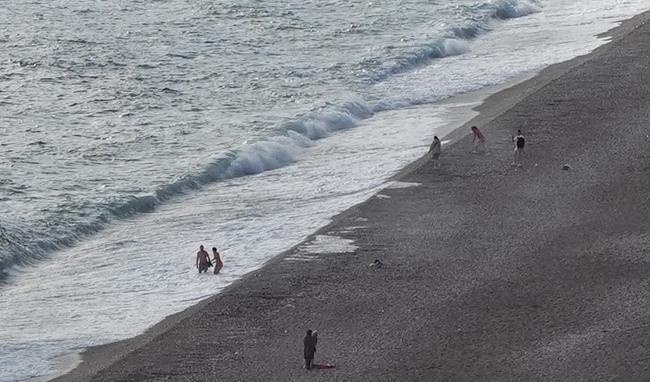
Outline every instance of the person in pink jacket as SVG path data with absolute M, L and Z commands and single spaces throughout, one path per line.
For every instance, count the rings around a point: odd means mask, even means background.
M 473 136 L 472 142 L 474 146 L 473 149 L 472 153 L 484 153 L 485 151 L 485 138 L 484 136 L 477 126 L 472 126 L 471 129 Z

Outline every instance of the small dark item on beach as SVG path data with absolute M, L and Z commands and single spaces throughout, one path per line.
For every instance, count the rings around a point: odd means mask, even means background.
M 212 262 L 208 261 L 207 263 L 207 267 L 209 268 L 214 266 L 213 265 Z
M 570 168 L 571 167 L 567 164 L 564 164 L 562 167 L 563 170 L 568 171 Z
M 378 268 L 382 268 L 384 264 L 378 259 L 376 259 L 368 266 Z

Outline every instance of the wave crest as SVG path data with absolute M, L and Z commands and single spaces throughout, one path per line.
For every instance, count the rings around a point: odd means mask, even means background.
M 339 106 L 311 112 L 285 124 L 278 135 L 226 152 L 210 160 L 200 171 L 182 176 L 148 194 L 96 202 L 92 207 L 93 214 L 74 213 L 75 206 L 67 206 L 60 216 L 50 216 L 38 222 L 37 226 L 23 226 L 19 223 L 0 222 L 0 280 L 4 279 L 10 269 L 15 266 L 27 266 L 42 260 L 51 252 L 73 245 L 83 238 L 98 232 L 116 219 L 122 219 L 154 211 L 160 204 L 219 180 L 259 173 L 288 165 L 296 161 L 305 149 L 313 145 L 315 140 L 322 139 L 337 131 L 352 128 L 358 125 L 359 121 L 370 117 L 377 112 L 407 105 L 377 100 L 373 105 L 360 101 L 345 102 Z M 463 10 L 466 22 L 449 28 L 442 36 L 396 58 L 377 72 L 373 80 L 380 81 L 389 76 L 407 71 L 427 63 L 431 60 L 465 53 L 468 49 L 466 42 L 490 30 L 491 20 L 501 20 L 525 16 L 540 10 L 533 0 L 495 0 L 481 3 Z M 88 211 L 87 205 L 91 202 L 85 202 L 78 206 L 80 211 Z
M 26 266 L 33 265 L 47 257 L 49 253 L 73 245 L 83 238 L 102 230 L 115 219 L 125 219 L 139 214 L 152 212 L 163 203 L 209 184 L 225 179 L 255 174 L 283 167 L 296 161 L 305 150 L 315 144 L 315 140 L 324 138 L 336 131 L 356 127 L 360 120 L 374 115 L 372 107 L 361 101 L 345 103 L 330 110 L 309 113 L 285 125 L 281 130 L 279 135 L 242 146 L 238 149 L 225 152 L 211 160 L 203 169 L 195 173 L 185 175 L 159 188 L 150 194 L 133 196 L 117 200 L 107 200 L 94 206 L 96 213 L 91 217 L 70 219 L 69 213 L 65 216 L 50 216 L 44 225 L 50 229 L 46 231 L 17 225 L 0 224 L 0 280 L 6 278 L 8 270 L 15 266 Z M 67 206 L 66 210 L 74 209 L 74 206 Z
M 433 60 L 462 54 L 468 51 L 467 42 L 491 30 L 493 20 L 504 20 L 526 16 L 540 11 L 540 7 L 530 0 L 494 0 L 460 8 L 465 21 L 457 25 L 450 27 L 439 37 L 421 45 L 393 59 L 391 63 L 375 71 L 370 78 L 371 82 L 380 82 L 393 75 L 407 72 L 424 65 Z

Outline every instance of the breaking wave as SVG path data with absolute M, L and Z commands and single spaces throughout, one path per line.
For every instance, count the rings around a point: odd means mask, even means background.
M 467 42 L 491 30 L 493 20 L 504 20 L 526 16 L 539 11 L 540 7 L 530 0 L 495 0 L 461 8 L 461 12 L 465 21 L 447 29 L 442 36 L 422 44 L 413 50 L 403 53 L 386 63 L 381 63 L 379 68 L 370 68 L 371 74 L 370 82 L 380 82 L 393 75 L 407 72 L 424 65 L 435 59 L 459 55 L 467 52 Z
M 17 226 L 0 226 L 0 280 L 5 278 L 9 269 L 15 266 L 27 266 L 32 265 L 43 259 L 51 252 L 73 245 L 80 240 L 103 229 L 115 219 L 124 219 L 140 214 L 154 211 L 156 207 L 172 199 L 220 180 L 261 173 L 288 165 L 296 161 L 306 148 L 314 145 L 315 141 L 326 137 L 333 132 L 354 127 L 362 120 L 374 114 L 370 106 L 362 102 L 348 102 L 329 111 L 310 113 L 284 125 L 279 135 L 243 146 L 237 149 L 223 153 L 213 159 L 199 172 L 185 175 L 147 195 L 133 196 L 127 199 L 110 201 L 98 204 L 94 209 L 99 212 L 87 220 L 76 219 L 66 221 L 63 216 L 53 216 L 47 221 L 48 232 Z
M 407 105 L 391 104 L 378 100 L 373 105 L 363 101 L 347 102 L 328 110 L 309 113 L 285 124 L 277 135 L 221 154 L 210 161 L 198 172 L 184 175 L 146 195 L 139 195 L 121 199 L 98 202 L 92 206 L 93 214 L 73 214 L 74 206 L 67 206 L 68 212 L 61 216 L 51 216 L 39 224 L 40 228 L 26 227 L 6 222 L 0 223 L 0 281 L 16 266 L 29 266 L 47 257 L 49 253 L 75 244 L 85 237 L 98 232 L 116 219 L 123 219 L 153 211 L 163 203 L 209 184 L 225 179 L 261 173 L 288 165 L 296 161 L 307 148 L 336 131 L 353 128 L 362 120 L 370 117 L 378 112 Z M 391 75 L 404 72 L 425 64 L 430 60 L 464 53 L 467 49 L 466 41 L 490 30 L 490 21 L 496 19 L 506 19 L 524 16 L 539 10 L 535 3 L 527 0 L 496 0 L 482 3 L 463 9 L 467 21 L 462 25 L 449 28 L 445 36 L 434 40 L 400 56 L 375 72 L 374 80 L 379 81 Z M 87 210 L 89 202 L 79 208 Z

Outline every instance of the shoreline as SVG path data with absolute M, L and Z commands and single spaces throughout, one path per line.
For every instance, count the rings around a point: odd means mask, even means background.
M 218 313 L 207 311 L 218 309 L 213 307 L 219 300 L 236 299 L 247 292 L 257 294 L 256 304 L 267 307 L 277 301 L 276 297 L 264 297 L 265 284 L 259 282 L 259 278 L 266 277 L 272 280 L 282 278 L 281 273 L 276 273 L 268 268 L 285 266 L 285 258 L 297 252 L 299 247 L 313 240 L 316 236 L 341 231 L 347 221 L 364 215 L 358 212 L 378 203 L 378 198 L 375 196 L 333 218 L 332 222 L 311 235 L 301 244 L 277 256 L 265 264 L 262 268 L 252 272 L 229 286 L 219 294 L 204 300 L 196 305 L 174 315 L 168 317 L 139 336 L 118 342 L 87 349 L 82 354 L 83 362 L 73 371 L 53 380 L 85 380 L 95 377 L 99 379 L 110 378 L 108 373 L 101 378 L 96 375 L 118 362 L 124 361 L 132 367 L 134 362 L 138 361 L 133 353 L 157 341 L 162 341 L 161 336 L 182 326 L 185 321 L 189 321 L 200 315 L 214 316 L 225 322 L 227 314 L 222 311 Z M 648 20 L 648 13 L 632 18 L 606 34 L 612 36 L 612 41 L 598 48 L 588 55 L 579 57 L 544 69 L 539 73 L 524 81 L 504 89 L 487 97 L 476 109 L 479 114 L 446 136 L 453 140 L 453 147 L 446 148 L 445 159 L 457 158 L 463 150 L 459 148 L 466 140 L 466 127 L 472 124 L 488 125 L 486 131 L 489 135 L 496 128 L 489 124 L 517 105 L 518 101 L 540 90 L 573 69 L 602 54 L 610 44 L 614 44 Z M 403 180 L 417 175 L 427 161 L 426 157 L 422 157 L 391 178 Z M 296 264 L 293 268 L 305 276 L 319 279 L 317 272 Z M 396 199 L 409 190 L 382 190 L 379 194 L 388 194 Z M 494 171 L 486 167 L 470 170 L 478 177 L 482 171 Z M 355 269 L 351 272 L 367 277 L 365 268 L 361 270 Z M 350 234 L 340 233 L 345 237 L 351 236 L 356 241 L 360 241 L 357 233 Z M 337 264 L 332 267 L 343 273 L 349 270 Z M 362 246 L 358 253 L 369 255 L 367 249 Z M 223 352 L 225 359 L 234 359 L 230 353 Z M 127 360 L 131 357 L 135 360 L 131 363 Z M 493 145 L 504 146 L 495 141 Z M 246 296 L 245 300 L 250 300 L 250 296 Z M 228 347 L 227 343 L 219 346 Z M 315 264 L 321 264 L 316 259 Z M 491 152 L 496 149 L 490 148 Z
M 84 348 L 78 352 L 63 354 L 56 359 L 56 364 L 61 365 L 55 372 L 42 376 L 30 378 L 29 382 L 36 382 L 65 380 L 73 374 L 76 381 L 83 377 L 74 375 L 81 370 L 83 376 L 92 374 L 91 370 L 85 370 L 86 365 L 82 365 L 88 359 L 92 359 L 94 364 L 98 364 L 97 359 L 105 359 L 109 361 L 99 363 L 102 367 L 92 366 L 93 371 L 111 364 L 124 353 L 137 348 L 139 344 L 133 346 L 125 343 L 133 341 L 142 337 L 150 339 L 162 333 L 174 325 L 178 324 L 187 316 L 191 316 L 210 300 L 217 297 L 222 293 L 231 288 L 237 288 L 238 283 L 245 282 L 246 277 L 250 277 L 250 273 L 245 276 L 234 282 L 218 294 L 211 296 L 184 310 L 168 316 L 139 335 L 115 342 Z M 453 141 L 445 144 L 445 148 L 454 144 L 466 134 L 458 132 L 463 127 L 467 127 L 474 123 L 482 124 L 485 120 L 477 110 L 491 97 L 530 80 L 538 75 L 540 71 L 520 75 L 504 83 L 490 86 L 474 91 L 451 97 L 442 101 L 440 105 L 449 105 L 460 110 L 461 116 L 447 124 L 453 126 L 449 132 L 440 138 L 444 140 L 448 137 Z M 291 255 L 299 247 L 312 240 L 337 222 L 338 218 L 349 212 L 353 208 L 368 201 L 369 199 L 332 217 L 331 222 L 306 237 L 304 240 L 267 261 L 256 270 L 251 273 L 259 272 L 269 263 Z M 414 165 L 421 165 L 428 157 L 424 155 L 400 170 L 386 180 L 386 184 L 399 179 L 409 172 Z M 462 103 L 464 106 L 455 106 Z M 471 114 L 473 117 L 464 117 Z M 119 353 L 116 357 L 115 352 Z M 559 65 L 564 63 L 554 64 Z
M 124 355 L 150 340 L 199 311 L 222 293 L 232 288 L 237 288 L 238 283 L 245 283 L 247 278 L 252 274 L 262 271 L 265 266 L 275 261 L 282 261 L 285 257 L 293 255 L 297 248 L 311 241 L 316 237 L 327 231 L 328 227 L 336 225 L 337 221 L 356 207 L 365 203 L 375 196 L 368 199 L 332 217 L 331 222 L 306 237 L 303 241 L 284 251 L 266 262 L 258 269 L 233 282 L 218 294 L 211 296 L 184 310 L 168 316 L 139 335 L 115 342 L 85 348 L 78 352 L 64 354 L 57 358 L 63 366 L 55 372 L 43 376 L 31 378 L 29 382 L 58 381 L 65 381 L 69 378 L 74 381 L 81 380 L 101 369 L 113 363 Z M 456 144 L 465 134 L 458 134 L 460 129 L 474 123 L 481 123 L 485 121 L 477 110 L 488 98 L 521 84 L 537 76 L 539 72 L 533 72 L 518 76 L 504 83 L 491 86 L 475 91 L 448 98 L 442 101 L 441 105 L 452 105 L 457 103 L 470 104 L 476 106 L 460 106 L 461 114 L 475 114 L 470 118 L 461 117 L 452 123 L 454 127 L 445 135 L 440 138 L 444 140 L 449 137 L 453 140 L 444 146 Z M 429 159 L 426 154 L 387 178 L 386 185 L 403 177 L 412 170 L 414 166 L 420 166 Z M 84 363 L 88 358 L 95 365 L 88 371 Z M 98 363 L 98 359 L 105 360 Z

